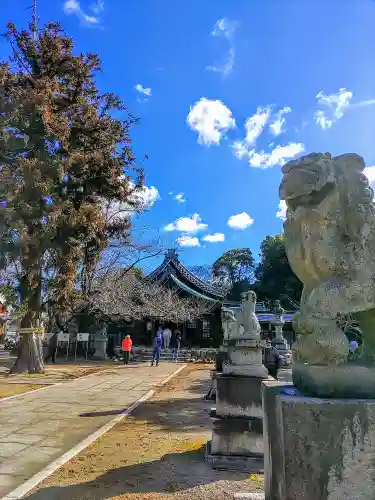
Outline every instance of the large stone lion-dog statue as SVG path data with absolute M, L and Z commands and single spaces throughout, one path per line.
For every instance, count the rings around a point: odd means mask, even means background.
M 291 267 L 304 285 L 299 311 L 293 321 L 298 337 L 293 349 L 294 361 L 316 365 L 344 365 L 348 358 L 348 342 L 344 332 L 337 325 L 338 316 L 352 313 L 360 325 L 364 339 L 360 363 L 366 366 L 374 366 L 375 344 L 375 207 L 373 201 L 374 194 L 364 173 L 365 164 L 363 158 L 356 154 L 349 154 L 333 157 L 329 154 L 313 153 L 287 163 L 282 169 L 283 177 L 280 187 L 280 198 L 286 201 L 287 211 L 284 227 L 286 250 Z

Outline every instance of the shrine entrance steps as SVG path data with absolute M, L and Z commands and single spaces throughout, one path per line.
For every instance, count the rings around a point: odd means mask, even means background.
M 134 348 L 132 353 L 134 361 L 141 362 L 152 362 L 153 348 L 144 348 Z M 191 358 L 191 349 L 181 349 L 179 353 L 178 360 L 180 362 L 189 362 Z M 172 361 L 172 357 L 173 349 L 162 349 L 161 352 L 160 361 Z

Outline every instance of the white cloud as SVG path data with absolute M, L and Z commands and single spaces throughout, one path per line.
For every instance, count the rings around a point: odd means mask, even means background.
M 66 0 L 63 5 L 63 9 L 66 14 L 71 15 L 71 14 L 75 15 L 84 23 L 88 25 L 93 25 L 101 23 L 99 17 L 95 16 L 90 16 L 82 9 L 78 0 Z
M 304 150 L 304 144 L 291 142 L 286 145 L 279 145 L 275 147 L 269 152 L 261 151 L 256 151 L 255 147 L 257 140 L 264 130 L 270 118 L 271 112 L 271 107 L 258 107 L 257 112 L 245 121 L 245 137 L 243 141 L 235 141 L 231 146 L 234 150 L 234 154 L 240 159 L 246 158 L 249 162 L 250 166 L 255 167 L 267 168 L 277 165 L 284 165 L 286 161 L 294 157 Z M 273 121 L 269 126 L 274 135 L 279 135 L 283 130 L 283 126 L 285 122 L 284 115 L 292 111 L 290 107 L 283 107 L 276 115 Z M 269 148 L 273 147 L 273 143 L 269 143 Z
M 211 33 L 212 36 L 223 36 L 228 39 L 231 39 L 238 25 L 238 21 L 229 21 L 225 18 L 222 18 L 216 22 L 214 28 Z
M 229 217 L 227 224 L 233 229 L 243 230 L 252 225 L 254 221 L 246 212 L 245 212 Z
M 242 160 L 240 159 L 248 158 L 249 154 L 249 148 L 246 144 L 245 141 L 234 141 L 231 146 L 234 150 L 234 153 L 238 159 Z
M 242 159 L 248 157 L 250 153 L 251 147 L 254 146 L 258 138 L 262 133 L 266 125 L 270 115 L 270 108 L 266 107 L 267 108 L 258 107 L 256 113 L 247 119 L 245 123 L 245 137 L 243 141 L 235 141 L 232 145 L 235 151 L 236 158 Z
M 245 128 L 246 132 L 245 139 L 246 144 L 250 146 L 255 144 L 256 141 L 263 131 L 269 117 L 270 113 L 270 108 L 264 108 L 258 107 L 257 111 L 252 117 L 248 118 L 245 124 Z
M 285 200 L 281 200 L 279 204 L 279 209 L 276 213 L 276 217 L 280 218 L 283 220 L 287 219 L 286 218 L 287 205 Z
M 371 187 L 374 191 L 375 193 L 375 166 L 368 166 L 370 167 L 366 167 L 363 172 L 364 174 L 367 178 Z
M 340 88 L 336 94 L 326 94 L 322 91 L 318 93 L 316 97 L 319 105 L 324 107 L 326 111 L 321 109 L 316 111 L 315 116 L 316 123 L 324 130 L 332 127 L 333 124 L 344 116 L 345 110 L 350 106 L 353 95 L 353 93 L 345 88 Z
M 184 197 L 184 193 L 178 193 L 178 194 L 174 196 L 174 198 L 178 203 L 182 203 L 186 202 L 186 199 Z
M 111 219 L 115 217 L 120 219 L 132 217 L 136 214 L 146 210 L 151 209 L 155 202 L 160 199 L 160 196 L 157 188 L 153 186 L 150 187 L 144 186 L 134 191 L 134 192 L 129 198 L 130 203 L 114 201 L 111 202 L 103 201 L 103 209 L 106 213 L 108 218 Z M 134 189 L 135 187 L 134 182 L 129 182 L 129 188 Z
M 210 100 L 203 97 L 190 107 L 190 111 L 187 117 L 187 122 L 190 128 L 198 133 L 198 143 L 207 145 L 214 144 L 219 144 L 222 137 L 229 129 L 235 128 L 235 121 L 230 110 L 219 100 Z
M 173 231 L 177 231 L 185 233 L 196 233 L 200 231 L 204 230 L 209 226 L 201 222 L 201 218 L 199 214 L 193 214 L 191 218 L 187 217 L 183 217 L 176 220 L 176 221 L 165 226 L 165 231 L 169 232 Z
M 291 143 L 281 146 L 279 145 L 274 148 L 271 152 L 267 153 L 263 151 L 259 152 L 255 152 L 254 150 L 249 152 L 249 160 L 250 166 L 257 168 L 268 168 L 277 165 L 283 166 L 287 161 L 293 158 L 299 154 L 304 151 L 304 145 L 301 143 Z
M 200 245 L 200 243 L 197 237 L 193 237 L 186 235 L 180 237 L 176 240 L 180 247 L 199 247 Z
M 148 209 L 152 207 L 156 201 L 160 199 L 160 195 L 158 189 L 153 186 L 147 187 L 149 186 L 144 186 L 135 192 L 132 198 L 141 205 L 143 209 Z
M 277 113 L 275 118 L 269 126 L 269 127 L 271 131 L 274 136 L 278 136 L 279 135 L 285 131 L 283 128 L 285 124 L 286 119 L 285 121 L 284 115 L 289 113 L 292 111 L 291 108 L 286 106 Z
M 90 10 L 96 14 L 100 14 L 104 9 L 104 1 L 102 0 L 97 0 L 97 2 L 92 4 L 91 3 Z
M 272 108 L 268 107 L 263 108 L 258 106 L 257 112 L 245 121 L 245 137 L 243 141 L 236 141 L 231 145 L 234 148 L 235 154 L 239 159 L 248 158 L 256 153 L 251 149 L 255 145 L 258 138 L 264 130 L 270 118 Z M 291 112 L 291 107 L 285 107 L 277 112 L 273 120 L 270 124 L 269 127 L 273 135 L 276 136 L 280 134 L 284 131 L 283 128 L 285 121 L 284 115 Z
M 215 26 L 211 33 L 212 36 L 217 37 L 224 37 L 229 43 L 229 48 L 227 53 L 222 63 L 218 65 L 211 65 L 206 67 L 206 70 L 217 72 L 221 73 L 224 78 L 228 76 L 232 72 L 235 60 L 235 51 L 233 39 L 234 32 L 238 25 L 238 22 L 236 21 L 231 22 L 224 18 L 222 18 L 216 22 Z
M 203 237 L 202 240 L 211 243 L 221 242 L 225 241 L 225 235 L 222 233 L 212 233 L 214 234 L 209 234 Z
M 148 101 L 148 98 L 152 96 L 152 92 L 151 88 L 146 88 L 144 87 L 139 83 L 134 87 L 141 97 L 139 97 L 136 99 L 140 102 L 144 102 Z

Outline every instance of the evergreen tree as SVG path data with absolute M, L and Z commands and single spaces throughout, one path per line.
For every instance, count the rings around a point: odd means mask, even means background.
M 94 54 L 73 55 L 73 41 L 63 33 L 58 23 L 48 23 L 36 38 L 32 29 L 19 31 L 9 22 L 6 38 L 14 50 L 11 59 L 0 64 L 0 243 L 1 269 L 17 264 L 19 277 L 21 345 L 14 371 L 44 372 L 39 329 L 42 310 L 42 289 L 46 270 L 53 264 L 56 269 L 53 298 L 58 311 L 62 311 L 74 293 L 77 270 L 83 258 L 96 260 L 99 252 L 113 235 L 126 233 L 131 225 L 126 217 L 114 218 L 109 225 L 103 213 L 103 204 L 113 201 L 133 204 L 134 192 L 141 186 L 142 178 L 134 185 L 130 179 L 134 161 L 129 134 L 134 119 L 126 113 L 125 121 L 112 116 L 127 111 L 114 94 L 100 94 L 95 82 L 95 75 L 101 70 L 99 57 Z
M 228 298 L 232 300 L 240 300 L 242 292 L 250 290 L 254 275 L 254 259 L 251 250 L 248 248 L 242 248 L 240 249 L 233 249 L 226 252 L 218 259 L 215 262 L 212 267 L 213 276 L 218 280 L 231 287 L 231 291 Z
M 299 303 L 303 285 L 293 272 L 289 264 L 285 249 L 284 237 L 281 234 L 276 236 L 267 236 L 261 243 L 260 263 L 256 266 L 254 288 L 260 301 L 264 300 L 269 301 L 281 300 L 284 307 L 290 309 L 293 303 Z

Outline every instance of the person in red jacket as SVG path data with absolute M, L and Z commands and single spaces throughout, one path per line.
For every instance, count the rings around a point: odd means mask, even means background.
M 130 335 L 126 335 L 122 342 L 122 350 L 124 354 L 124 364 L 127 365 L 129 364 L 130 354 L 132 346 L 132 341 Z

